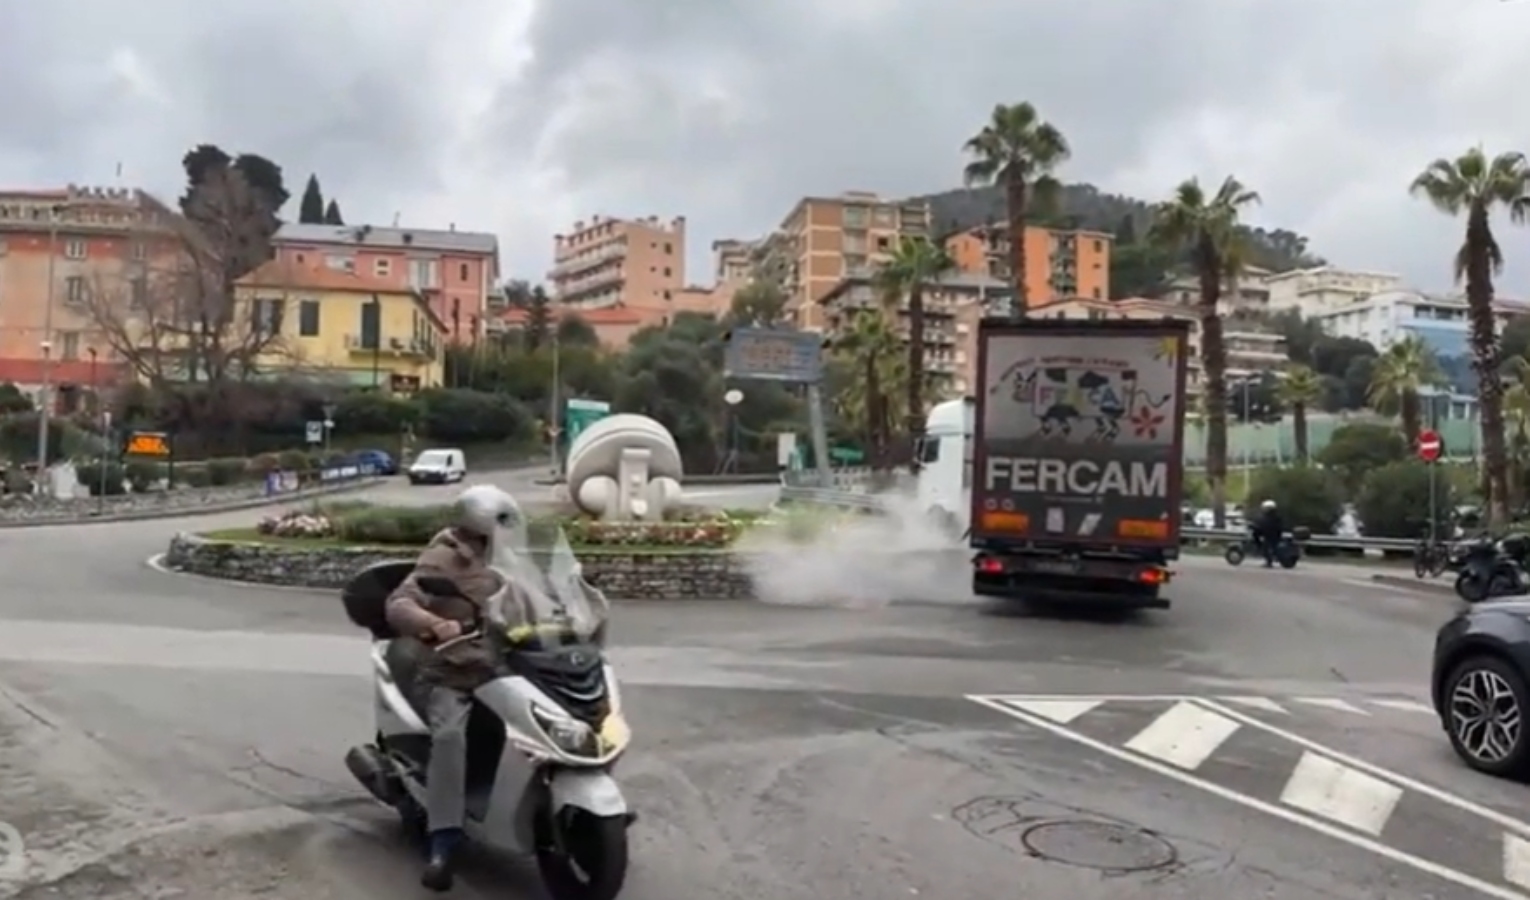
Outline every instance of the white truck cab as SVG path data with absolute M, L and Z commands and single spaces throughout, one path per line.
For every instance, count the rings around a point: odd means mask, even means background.
M 916 482 L 916 500 L 918 507 L 926 516 L 955 537 L 964 534 L 968 529 L 970 513 L 973 457 L 972 450 L 975 401 L 968 397 L 942 402 L 932 407 L 927 417 L 925 434 L 916 448 L 920 466 Z

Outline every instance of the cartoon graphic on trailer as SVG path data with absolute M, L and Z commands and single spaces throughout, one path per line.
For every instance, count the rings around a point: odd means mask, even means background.
M 1008 391 L 1014 404 L 1030 407 L 1039 423 L 1036 437 L 1111 444 L 1120 436 L 1123 419 L 1137 438 L 1155 440 L 1169 419 L 1167 406 L 1173 399 L 1172 391 L 1154 395 L 1140 384 L 1139 373 L 1128 361 L 1062 356 L 1023 359 L 1008 367 L 990 388 L 990 394 Z

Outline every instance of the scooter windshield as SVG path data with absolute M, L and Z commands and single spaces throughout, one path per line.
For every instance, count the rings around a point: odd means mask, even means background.
M 505 581 L 505 587 L 488 602 L 487 618 L 513 646 L 535 644 L 543 648 L 573 643 L 603 643 L 610 609 L 606 596 L 582 578 L 581 568 L 560 525 L 554 523 L 520 522 L 502 529 L 493 543 L 493 567 Z

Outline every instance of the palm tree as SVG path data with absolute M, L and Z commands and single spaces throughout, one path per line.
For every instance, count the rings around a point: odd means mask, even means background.
M 1296 457 L 1299 462 L 1308 462 L 1310 458 L 1307 414 L 1307 410 L 1323 396 L 1323 384 L 1319 375 L 1308 366 L 1297 364 L 1287 370 L 1278 390 L 1281 401 L 1290 408 L 1292 415 Z
M 1226 486 L 1228 449 L 1227 416 L 1226 350 L 1218 306 L 1224 281 L 1237 270 L 1244 256 L 1239 228 L 1240 213 L 1247 207 L 1259 203 L 1259 194 L 1249 190 L 1234 177 L 1228 176 L 1214 194 L 1208 197 L 1198 180 L 1193 178 L 1180 184 L 1171 200 L 1156 207 L 1149 240 L 1178 252 L 1188 251 L 1198 277 L 1200 290 L 1199 309 L 1202 360 L 1205 380 L 1203 387 L 1207 409 L 1207 479 L 1212 492 L 1216 528 L 1225 526 Z
M 889 448 L 895 414 L 894 405 L 898 387 L 906 375 L 901 354 L 899 337 L 879 310 L 864 310 L 855 314 L 849 327 L 836 341 L 834 349 L 855 374 L 836 399 L 837 411 L 844 421 L 857 423 L 870 449 L 868 455 L 874 468 L 885 468 L 890 461 Z
M 912 442 L 923 435 L 925 414 L 924 393 L 926 379 L 924 352 L 925 317 L 924 290 L 954 267 L 954 262 L 941 247 L 922 237 L 902 237 L 890 260 L 879 270 L 876 279 L 893 306 L 889 312 L 895 313 L 899 301 L 906 295 L 908 302 L 909 331 L 907 361 L 907 391 L 906 410 L 908 434 Z
M 1509 501 L 1516 509 L 1524 506 L 1527 483 L 1527 474 L 1530 470 L 1530 358 L 1518 355 L 1507 361 L 1505 367 L 1512 381 L 1505 389 L 1503 403 L 1507 427 L 1509 482 Z
M 1505 153 L 1489 159 L 1480 146 L 1454 160 L 1443 158 L 1432 161 L 1410 186 L 1411 194 L 1423 197 L 1445 214 L 1466 217 L 1465 239 L 1455 255 L 1454 272 L 1458 282 L 1464 279 L 1481 415 L 1482 441 L 1490 525 L 1503 524 L 1508 521 L 1506 456 L 1502 382 L 1499 376 L 1499 353 L 1492 305 L 1494 296 L 1493 275 L 1502 269 L 1503 254 L 1491 231 L 1491 214 L 1497 207 L 1508 210 L 1512 222 L 1523 222 L 1530 209 L 1530 166 L 1522 153 Z
M 1014 315 L 1018 319 L 1026 315 L 1028 300 L 1026 277 L 1025 228 L 1032 201 L 1045 205 L 1054 202 L 1061 187 L 1051 173 L 1070 157 L 1071 151 L 1063 134 L 1051 124 L 1041 120 L 1033 104 L 1023 102 L 1015 105 L 997 104 L 989 122 L 963 146 L 972 159 L 965 168 L 964 177 L 968 186 L 1000 184 L 1005 193 Z
M 1411 335 L 1390 346 L 1375 362 L 1368 392 L 1368 402 L 1379 411 L 1397 410 L 1405 438 L 1410 446 L 1415 445 L 1423 426 L 1420 396 L 1423 390 L 1439 383 L 1443 379 L 1435 355 L 1426 343 L 1417 335 Z

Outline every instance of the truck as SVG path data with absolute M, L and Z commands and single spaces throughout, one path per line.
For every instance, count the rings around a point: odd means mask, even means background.
M 1162 592 L 1174 577 L 1170 564 L 1179 556 L 1189 323 L 1178 320 L 988 320 L 978 324 L 976 395 L 934 406 L 916 453 L 920 463 L 916 490 L 919 506 L 943 532 L 963 535 L 973 553 L 973 590 L 977 595 L 1056 601 L 1104 601 L 1145 608 L 1169 608 Z

